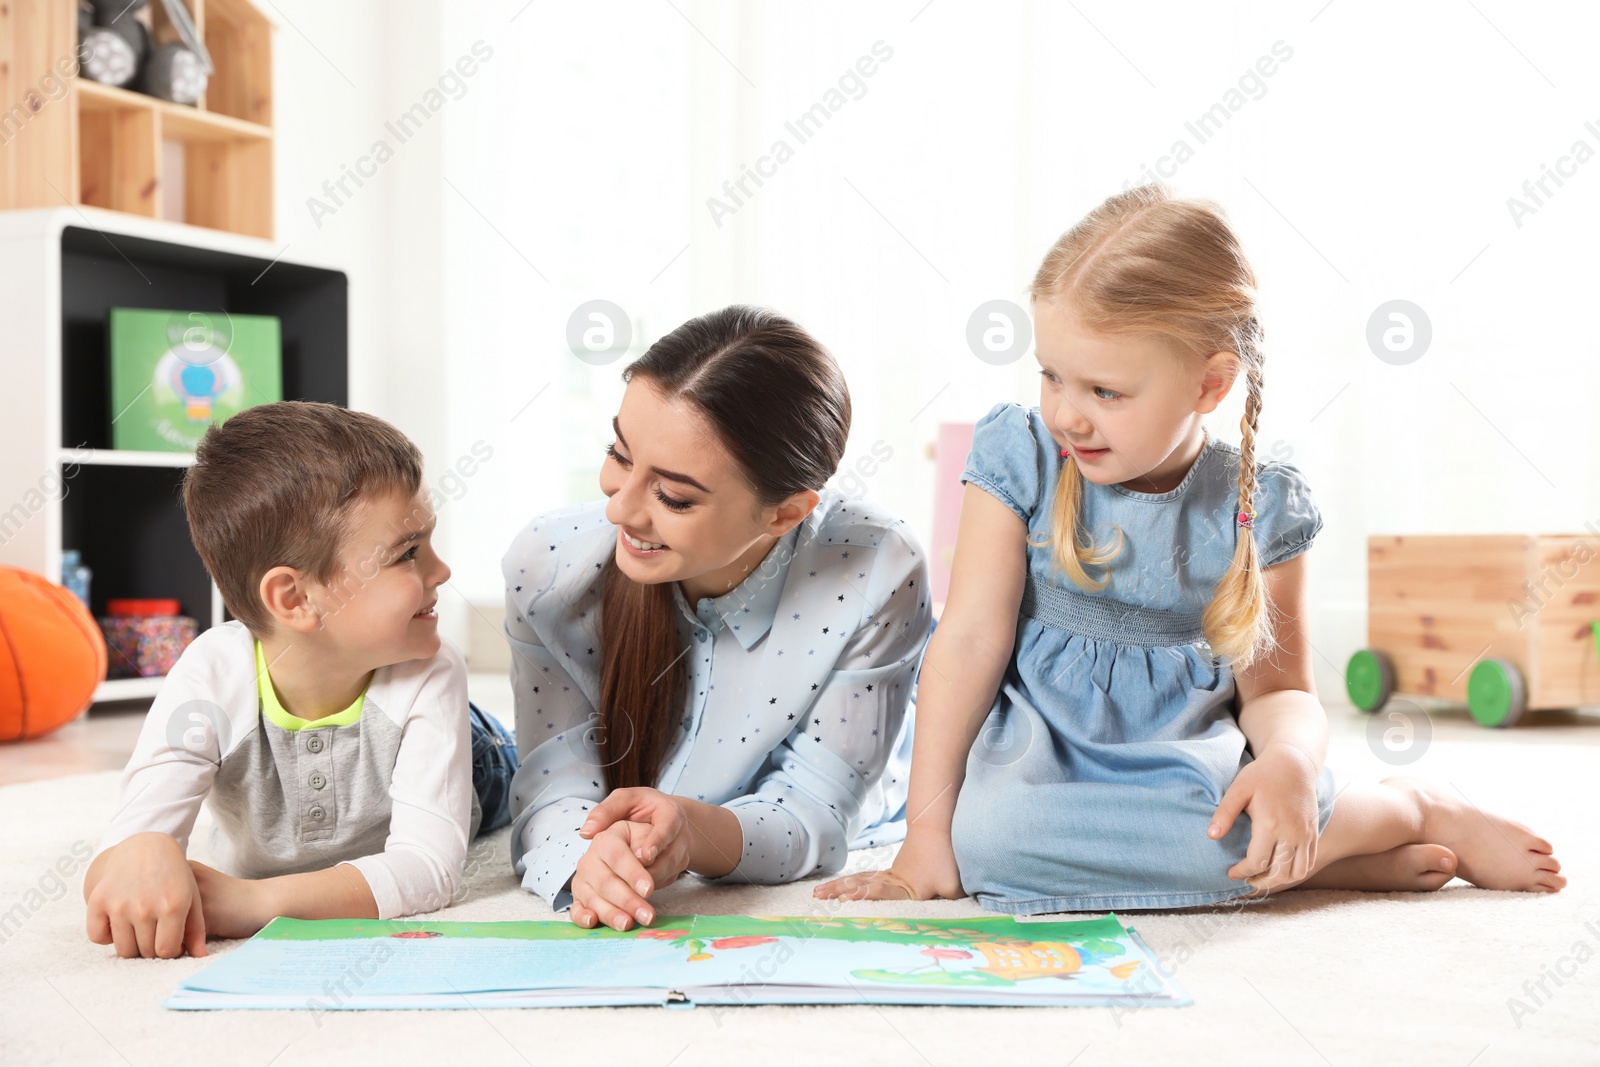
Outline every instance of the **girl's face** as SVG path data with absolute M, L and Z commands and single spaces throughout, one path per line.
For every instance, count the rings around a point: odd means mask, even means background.
M 727 593 L 764 559 L 776 539 L 808 515 L 819 494 L 805 491 L 773 508 L 761 504 L 738 465 L 692 404 L 663 396 L 648 379 L 636 376 L 628 385 L 613 425 L 615 435 L 600 474 L 600 487 L 609 499 L 605 518 L 619 528 L 614 560 L 625 575 L 645 585 L 678 580 L 690 602 Z
M 1202 437 L 1199 415 L 1213 411 L 1230 389 L 1237 367 L 1237 356 L 1226 352 L 1215 353 L 1202 363 L 1181 353 L 1171 342 L 1156 334 L 1106 334 L 1090 331 L 1070 304 L 1058 299 L 1035 301 L 1036 356 L 1041 366 L 1040 409 L 1057 445 L 1072 452 L 1084 478 L 1096 484 L 1119 484 L 1138 492 L 1161 493 L 1176 488 L 1198 455 Z

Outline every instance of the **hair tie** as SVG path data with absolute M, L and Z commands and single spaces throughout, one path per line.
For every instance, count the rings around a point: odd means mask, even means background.
M 1254 523 L 1257 513 L 1253 510 L 1249 511 L 1240 511 L 1236 516 L 1238 527 L 1245 529 L 1253 529 Z
M 1060 450 L 1060 455 L 1062 459 L 1070 458 L 1071 454 L 1070 450 L 1064 448 Z

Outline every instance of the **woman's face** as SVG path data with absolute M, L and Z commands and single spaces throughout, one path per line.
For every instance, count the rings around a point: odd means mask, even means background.
M 727 593 L 761 562 L 776 539 L 806 516 L 817 500 L 816 492 L 803 492 L 774 507 L 763 506 L 732 456 L 691 403 L 663 396 L 649 380 L 636 375 L 628 385 L 613 424 L 615 436 L 600 474 L 600 487 L 609 499 L 605 518 L 619 528 L 614 560 L 625 575 L 645 585 L 679 580 L 690 602 Z

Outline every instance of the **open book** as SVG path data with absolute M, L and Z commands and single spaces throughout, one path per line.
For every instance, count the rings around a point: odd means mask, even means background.
M 1192 1002 L 1161 969 L 1148 948 L 1113 915 L 1085 921 L 1020 923 L 1005 916 L 940 920 L 845 917 L 660 916 L 653 926 L 621 932 L 583 929 L 569 922 L 455 922 L 275 919 L 247 943 L 185 980 L 164 1005 L 181 1009 L 258 1008 L 307 1010 L 524 1007 L 605 1005 L 894 1004 L 1041 1006 L 1085 1005 L 1181 1006 Z

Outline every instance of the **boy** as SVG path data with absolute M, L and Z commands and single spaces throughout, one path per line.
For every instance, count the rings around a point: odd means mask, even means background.
M 452 897 L 483 808 L 486 831 L 508 822 L 507 790 L 518 759 L 508 734 L 468 702 L 464 662 L 437 634 L 437 592 L 451 572 L 431 546 L 435 519 L 423 481 L 421 454 L 402 433 L 378 418 L 325 403 L 286 402 L 253 407 L 208 430 L 183 484 L 184 504 L 194 544 L 235 620 L 203 633 L 184 653 L 161 687 L 125 772 L 121 803 L 84 879 L 88 935 L 125 957 L 205 956 L 207 937 L 248 938 L 274 917 L 384 919 L 444 907 Z M 202 800 L 210 798 L 224 872 L 185 858 L 186 844 Z

